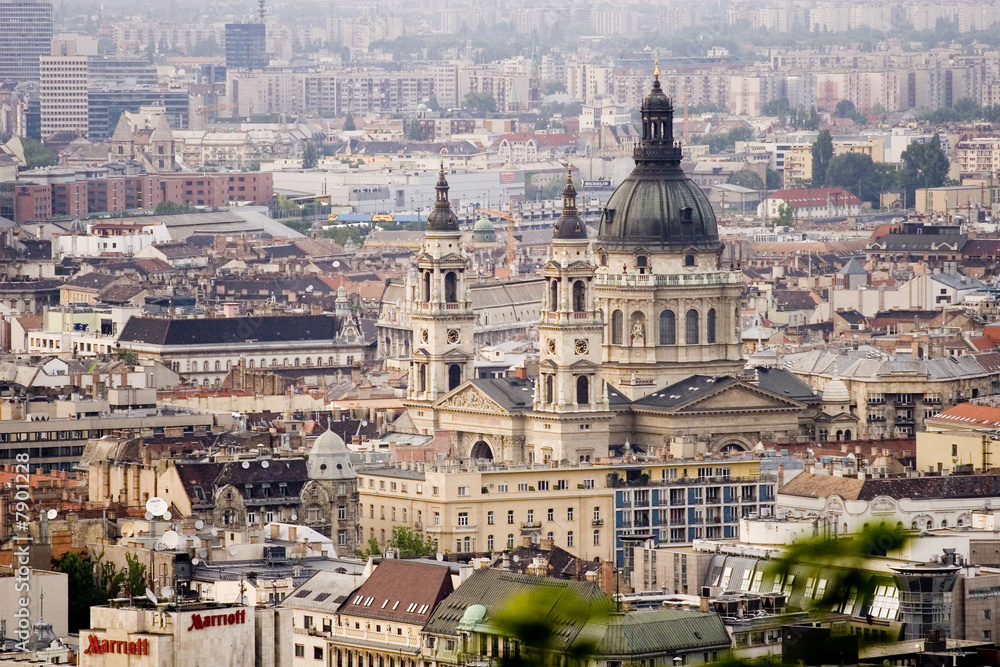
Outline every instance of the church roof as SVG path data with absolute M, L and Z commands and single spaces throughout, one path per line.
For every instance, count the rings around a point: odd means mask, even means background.
M 533 400 L 534 386 L 532 382 L 517 378 L 506 377 L 502 378 L 485 378 L 475 379 L 471 381 L 474 386 L 485 393 L 504 409 L 510 412 L 531 410 L 533 406 Z
M 663 408 L 669 409 L 679 407 L 700 396 L 710 390 L 735 384 L 739 382 L 732 376 L 714 377 L 699 375 L 694 375 L 686 379 L 652 393 L 640 399 L 633 401 L 633 405 Z
M 354 479 L 357 475 L 350 462 L 350 454 L 343 439 L 331 430 L 327 430 L 313 442 L 307 463 L 310 479 L 322 479 L 326 480 L 339 479 Z
M 639 249 L 677 251 L 693 247 L 714 250 L 721 248 L 715 215 L 706 195 L 681 169 L 681 146 L 673 137 L 673 105 L 663 92 L 657 74 L 651 91 L 642 104 L 642 140 L 634 149 L 635 169 L 616 189 L 609 199 L 600 220 L 597 245 L 608 249 L 629 251 Z

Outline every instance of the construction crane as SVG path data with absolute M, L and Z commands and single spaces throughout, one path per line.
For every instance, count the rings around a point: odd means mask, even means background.
M 500 209 L 484 208 L 479 210 L 489 216 L 503 219 L 507 221 L 506 250 L 506 259 L 509 266 L 513 267 L 515 257 L 516 245 L 514 230 L 515 225 L 518 220 L 514 213 L 513 202 L 509 202 L 507 213 Z

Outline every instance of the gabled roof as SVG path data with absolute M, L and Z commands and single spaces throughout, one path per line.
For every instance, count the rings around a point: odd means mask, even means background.
M 97 291 L 102 290 L 120 279 L 120 277 L 101 273 L 93 272 L 83 275 L 78 275 L 64 283 L 64 286 L 79 289 L 87 289 Z
M 448 564 L 392 559 L 383 559 L 366 581 L 346 599 L 340 607 L 339 613 L 343 614 L 422 625 L 427 622 L 439 603 L 453 592 L 450 568 Z
M 926 421 L 933 422 L 940 422 L 972 429 L 978 427 L 994 429 L 1000 428 L 1000 408 L 989 406 L 966 403 L 960 403 L 936 414 Z

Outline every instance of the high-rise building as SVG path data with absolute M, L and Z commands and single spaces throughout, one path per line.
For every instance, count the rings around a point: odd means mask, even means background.
M 262 69 L 267 67 L 269 63 L 266 48 L 266 27 L 264 23 L 240 23 L 238 24 L 226 24 L 225 35 L 226 66 L 228 70 L 244 69 L 249 70 Z
M 71 56 L 47 55 L 39 58 L 40 70 L 41 134 L 43 139 L 55 132 L 68 131 L 86 135 L 88 128 L 88 56 Z
M 0 0 L 0 81 L 39 81 L 39 56 L 49 55 L 53 34 L 53 14 L 51 0 Z

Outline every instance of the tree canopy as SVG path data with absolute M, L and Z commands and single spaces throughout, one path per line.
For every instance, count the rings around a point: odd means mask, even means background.
M 831 133 L 827 130 L 821 130 L 811 149 L 812 155 L 812 183 L 814 187 L 822 187 L 825 182 L 827 168 L 834 152 Z
M 949 167 L 949 163 L 941 146 L 939 137 L 935 135 L 929 142 L 925 143 L 912 142 L 902 154 L 902 165 L 899 176 L 899 185 L 903 193 L 907 205 L 911 205 L 914 200 L 916 189 L 938 187 L 946 183 Z
M 731 174 L 727 180 L 727 184 L 739 186 L 756 190 L 760 190 L 765 187 L 764 180 L 755 172 L 747 168 L 743 168 Z
M 498 108 L 496 99 L 491 93 L 472 91 L 465 95 L 463 99 L 463 106 L 467 109 L 474 111 L 479 115 L 483 115 L 491 113 L 496 113 Z

